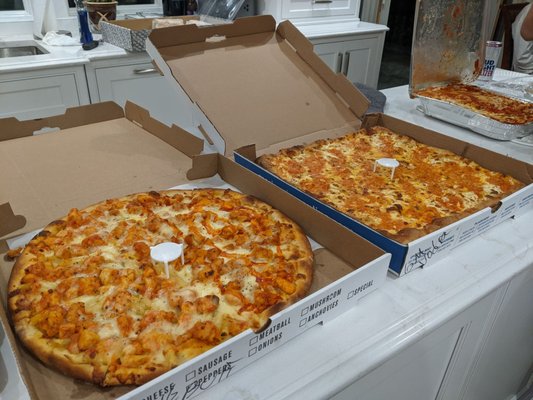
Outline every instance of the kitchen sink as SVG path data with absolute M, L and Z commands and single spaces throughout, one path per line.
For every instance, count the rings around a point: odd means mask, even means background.
M 19 41 L 17 42 L 0 42 L 0 58 L 6 58 L 24 56 L 42 55 L 49 53 L 46 50 L 33 41 Z

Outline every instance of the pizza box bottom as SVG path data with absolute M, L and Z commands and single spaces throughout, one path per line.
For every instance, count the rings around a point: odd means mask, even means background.
M 303 138 L 300 142 L 293 140 L 285 145 L 278 143 L 267 149 L 255 149 L 254 145 L 243 146 L 236 150 L 234 155 L 236 162 L 286 191 L 302 201 L 388 252 L 392 255 L 390 269 L 394 274 L 401 276 L 418 268 L 427 267 L 447 256 L 455 247 L 477 236 L 506 219 L 513 217 L 518 217 L 533 206 L 533 166 L 525 163 L 409 123 L 383 114 L 370 114 L 363 122 L 363 128 L 378 125 L 384 126 L 397 133 L 409 136 L 425 144 L 446 149 L 475 161 L 487 168 L 508 174 L 524 182 L 527 186 L 501 200 L 495 208 L 486 208 L 405 245 L 388 238 L 376 231 L 284 181 L 255 162 L 257 156 L 268 153 L 273 153 L 281 148 L 305 143 Z M 338 132 L 324 132 L 320 138 L 338 136 Z
M 284 344 L 308 329 L 328 321 L 357 304 L 359 299 L 376 289 L 385 281 L 390 255 L 282 190 L 227 158 L 218 154 L 194 155 L 189 143 L 195 140 L 174 126 L 170 128 L 152 119 L 146 111 L 129 103 L 124 114 L 113 112 L 109 119 L 93 117 L 95 108 L 91 106 L 69 110 L 65 115 L 45 121 L 24 122 L 0 120 L 0 128 L 8 126 L 18 132 L 38 128 L 42 125 L 63 127 L 58 131 L 36 136 L 26 136 L 0 141 L 0 152 L 10 155 L 9 161 L 16 164 L 10 176 L 1 176 L 0 181 L 7 189 L 10 213 L 0 214 L 1 221 L 14 228 L 13 234 L 4 234 L 1 239 L 5 249 L 15 245 L 20 237 L 30 238 L 33 232 L 46 224 L 40 214 L 32 215 L 31 210 L 37 201 L 50 202 L 46 216 L 48 221 L 62 216 L 72 207 L 81 208 L 100 200 L 136 191 L 159 190 L 186 183 L 195 186 L 199 180 L 213 177 L 245 193 L 250 194 L 278 208 L 300 225 L 309 236 L 323 246 L 315 249 L 314 278 L 312 288 L 305 298 L 273 316 L 269 325 L 260 332 L 248 330 L 140 387 L 124 387 L 102 388 L 75 380 L 45 366 L 26 351 L 15 338 L 4 309 L 7 283 L 13 263 L 0 258 L 0 289 L 2 300 L 0 319 L 14 353 L 22 379 L 32 399 L 42 400 L 51 398 L 122 399 L 178 398 L 192 398 L 225 379 L 238 379 L 237 371 Z M 26 218 L 26 225 L 22 227 L 8 224 L 18 216 Z M 141 177 L 136 176 L 144 172 L 136 167 L 141 162 L 149 163 L 151 169 Z M 29 156 L 38 153 L 39 157 Z

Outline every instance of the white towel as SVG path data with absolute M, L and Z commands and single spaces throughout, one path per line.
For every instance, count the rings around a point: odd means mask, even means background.
M 80 42 L 72 37 L 63 34 L 59 34 L 53 31 L 48 31 L 42 40 L 44 44 L 52 46 L 80 46 Z

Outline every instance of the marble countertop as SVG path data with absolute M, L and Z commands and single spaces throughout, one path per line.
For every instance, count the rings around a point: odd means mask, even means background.
M 280 348 L 269 353 L 243 370 L 236 373 L 201 395 L 196 399 L 327 399 L 420 339 L 424 335 L 440 326 L 515 276 L 533 265 L 533 223 L 533 209 L 518 218 L 507 220 L 454 250 L 450 256 L 427 268 L 415 270 L 399 279 L 390 273 L 382 287 L 360 300 L 355 307 L 329 322 L 313 327 Z M 416 103 L 408 98 L 406 86 L 382 91 L 388 98 L 384 112 L 457 138 L 533 163 L 533 152 L 531 148 L 513 143 L 496 141 L 423 115 L 415 109 Z M 2 331 L 0 329 L 0 372 L 7 376 L 0 384 L 0 399 L 24 399 L 28 396 L 17 372 L 13 356 Z
M 45 44 L 40 40 L 35 40 L 37 44 L 47 50 L 48 54 L 24 56 L 4 58 L 0 58 L 0 73 L 5 72 L 14 72 L 45 68 L 75 65 L 82 65 L 92 61 L 101 59 L 126 56 L 129 54 L 126 50 L 102 41 L 100 41 L 98 46 L 94 49 L 86 51 L 82 49 L 81 45 L 67 46 L 50 46 Z M 19 35 L 17 36 L 0 36 L 0 45 L 8 45 L 12 42 L 34 40 L 31 35 Z M 99 40 L 99 35 L 95 35 L 95 40 Z
M 381 32 L 385 32 L 389 30 L 388 26 L 360 21 L 343 21 L 330 24 L 304 24 L 295 22 L 295 26 L 309 39 L 315 39 L 351 35 Z

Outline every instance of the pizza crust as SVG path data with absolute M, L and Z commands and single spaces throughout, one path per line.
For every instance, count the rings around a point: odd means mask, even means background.
M 269 171 L 274 171 L 277 166 L 278 165 L 274 162 L 275 158 L 274 155 L 268 154 L 266 154 L 261 156 L 256 159 L 256 163 L 264 168 Z
M 43 340 L 42 335 L 38 335 L 35 330 L 17 322 L 15 318 L 18 315 L 12 311 L 18 309 L 17 302 L 21 296 L 20 285 L 19 283 L 25 275 L 24 268 L 34 262 L 34 257 L 27 253 L 23 252 L 17 259 L 13 267 L 8 284 L 8 309 L 12 312 L 8 313 L 11 323 L 14 327 L 18 338 L 29 351 L 46 365 L 74 378 L 91 382 L 93 379 L 94 368 L 87 364 L 73 364 L 64 353 L 49 346 L 46 340 Z M 46 227 L 33 238 L 49 236 L 49 227 L 57 226 L 59 222 L 55 221 Z
M 299 274 L 305 275 L 305 279 L 299 279 L 296 283 L 296 288 L 295 293 L 288 301 L 278 302 L 273 307 L 269 308 L 265 314 L 267 318 L 272 316 L 291 305 L 297 302 L 306 296 L 311 287 L 313 279 L 313 261 L 312 250 L 308 240 L 304 233 L 298 228 L 296 235 L 295 242 L 305 244 L 307 256 L 298 260 L 297 269 Z M 263 328 L 258 329 L 262 330 Z

